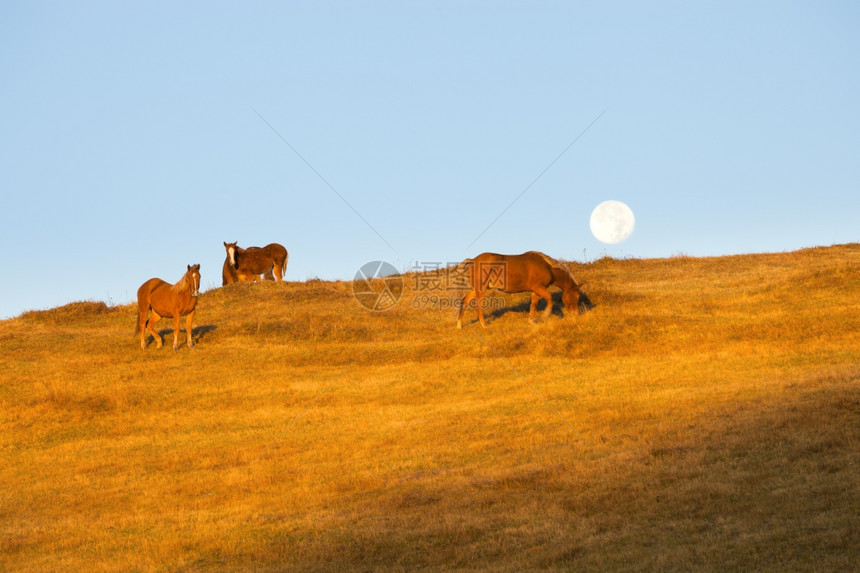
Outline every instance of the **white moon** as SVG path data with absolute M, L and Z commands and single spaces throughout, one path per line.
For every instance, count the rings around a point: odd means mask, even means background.
M 609 244 L 616 244 L 628 238 L 634 229 L 635 217 L 629 206 L 622 202 L 614 200 L 608 200 L 598 205 L 593 211 L 590 218 L 590 228 L 593 234 L 599 241 Z

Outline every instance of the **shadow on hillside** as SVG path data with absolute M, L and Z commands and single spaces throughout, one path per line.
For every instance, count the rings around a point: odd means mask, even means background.
M 202 340 L 205 336 L 217 329 L 218 327 L 214 325 L 205 325 L 192 328 L 192 338 L 196 341 Z
M 485 312 L 485 317 L 493 320 L 502 316 L 510 312 L 522 313 L 528 315 L 530 308 L 530 301 L 528 300 L 516 305 L 493 310 L 490 312 Z M 562 291 L 551 292 L 553 305 L 551 314 L 563 318 L 569 309 L 564 308 L 562 301 Z M 591 310 L 596 306 L 585 293 L 581 293 L 578 310 L 578 314 L 583 314 Z M 536 312 L 541 313 L 545 311 L 547 303 L 542 298 L 538 303 Z
M 192 328 L 192 340 L 196 343 L 203 339 L 207 335 L 211 332 L 217 329 L 217 326 L 213 325 L 196 326 Z M 173 330 L 172 328 L 164 328 L 159 331 L 159 335 L 163 338 L 168 336 L 172 336 Z M 180 338 L 182 338 L 182 333 L 184 333 L 186 329 L 182 328 L 180 330 Z
M 505 432 L 486 436 L 500 452 L 457 461 L 400 476 L 395 468 L 385 478 L 398 487 L 362 488 L 347 475 L 322 473 L 324 480 L 344 484 L 337 496 L 341 511 L 300 519 L 281 509 L 247 519 L 266 533 L 257 552 L 241 556 L 236 568 L 276 566 L 289 558 L 300 569 L 326 562 L 343 570 L 370 569 L 389 562 L 409 568 L 456 559 L 457 567 L 486 567 L 490 558 L 502 563 L 512 557 L 499 548 L 521 543 L 540 548 L 517 555 L 520 570 L 555 569 L 595 571 L 622 569 L 641 557 L 642 563 L 660 562 L 668 570 L 688 569 L 690 554 L 684 546 L 696 546 L 695 559 L 706 569 L 762 570 L 770 563 L 784 564 L 788 570 L 847 570 L 856 559 L 856 471 L 851 468 L 853 448 L 860 436 L 856 422 L 857 394 L 850 382 L 833 381 L 824 391 L 736 408 L 726 404 L 718 417 L 700 413 L 692 436 L 685 423 L 648 431 L 645 444 L 619 430 L 593 452 L 588 429 L 562 444 L 577 471 L 571 472 L 553 455 L 542 454 L 538 441 L 527 465 L 522 461 L 523 451 L 505 451 Z M 383 451 L 379 463 L 394 468 L 401 462 L 397 451 Z M 338 544 L 334 552 L 331 540 L 314 534 L 320 527 L 332 533 Z M 725 546 L 739 549 L 726 568 Z M 465 535 L 452 536 L 450 523 L 454 520 Z M 549 542 L 540 534 L 549 530 L 559 533 Z M 273 474 L 287 465 L 270 461 Z M 543 512 L 526 512 L 540 500 Z M 626 550 L 616 553 L 605 548 L 623 544 Z M 200 560 L 219 558 L 214 548 Z M 780 525 L 780 536 L 773 536 L 773 524 Z M 829 547 L 828 551 L 809 551 L 808 547 Z M 320 487 L 322 498 L 335 495 Z M 737 531 L 744 531 L 749 539 L 738 539 Z M 546 449 L 557 445 L 548 438 Z M 714 528 L 722 519 L 729 525 Z

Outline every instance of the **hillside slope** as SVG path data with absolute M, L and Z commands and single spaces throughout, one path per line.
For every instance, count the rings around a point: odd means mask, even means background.
M 0 322 L 2 433 L 0 568 L 11 570 L 389 570 L 486 568 L 496 570 L 847 570 L 860 560 L 860 244 L 851 244 L 786 253 L 707 258 L 602 260 L 570 266 L 596 307 L 582 316 L 560 310 L 533 326 L 527 322 L 527 295 L 505 295 L 487 312 L 489 328 L 483 331 L 469 312 L 463 330 L 455 330 L 452 303 L 460 295 L 418 275 L 406 276 L 401 301 L 385 312 L 368 311 L 355 301 L 350 282 L 238 284 L 202 294 L 194 329 L 196 349 L 140 349 L 134 336 L 135 308 L 83 302 Z

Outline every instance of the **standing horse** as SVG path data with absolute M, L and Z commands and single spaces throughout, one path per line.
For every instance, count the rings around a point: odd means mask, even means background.
M 283 246 L 277 243 L 272 243 L 262 247 L 250 247 L 246 249 L 237 246 L 237 242 L 229 243 L 223 242 L 227 255 L 222 270 L 222 286 L 239 281 L 255 282 L 259 279 L 259 275 L 263 274 L 265 278 L 278 281 L 283 280 L 288 262 L 288 252 Z
M 509 293 L 530 291 L 532 295 L 529 316 L 529 321 L 534 322 L 537 304 L 541 297 L 547 301 L 545 316 L 549 316 L 552 311 L 553 301 L 547 287 L 554 286 L 562 288 L 562 301 L 566 308 L 571 309 L 578 308 L 580 301 L 580 288 L 584 283 L 578 283 L 567 269 L 562 267 L 558 262 L 544 254 L 536 251 L 531 251 L 518 255 L 504 255 L 492 253 L 483 253 L 472 259 L 468 259 L 464 262 L 472 289 L 462 300 L 456 326 L 461 329 L 463 315 L 468 304 L 475 298 L 477 305 L 477 315 L 482 326 L 486 328 L 483 312 L 483 298 L 485 289 L 495 289 Z
M 163 339 L 153 327 L 162 317 L 173 318 L 174 326 L 174 338 L 173 347 L 174 351 L 178 349 L 178 342 L 180 318 L 186 316 L 187 341 L 189 348 L 194 348 L 194 343 L 192 337 L 192 322 L 199 295 L 200 275 L 200 264 L 187 266 L 187 271 L 177 283 L 172 285 L 158 278 L 149 279 L 138 290 L 138 306 L 139 314 L 137 331 L 140 335 L 141 348 L 145 350 L 146 346 L 145 338 L 147 329 L 153 336 L 159 349 L 163 346 Z

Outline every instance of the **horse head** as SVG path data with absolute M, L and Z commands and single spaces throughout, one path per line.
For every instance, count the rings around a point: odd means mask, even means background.
M 580 298 L 582 294 L 579 289 L 577 284 L 573 283 L 569 288 L 564 288 L 562 292 L 562 301 L 566 309 L 571 309 L 578 308 L 580 303 Z
M 575 298 L 576 302 L 576 306 L 571 305 L 567 306 L 567 302 L 565 300 L 565 304 L 569 309 L 577 308 L 579 314 L 581 315 L 593 309 L 597 305 L 592 302 L 586 293 L 582 291 L 582 287 L 588 282 L 586 281 L 580 283 L 574 278 L 568 266 L 568 271 L 570 274 L 571 280 L 573 285 L 571 290 L 576 289 L 576 294 Z M 572 302 L 574 297 L 571 297 Z
M 584 282 L 580 283 L 574 277 L 569 265 L 565 261 L 560 265 L 563 270 L 559 286 L 563 289 L 562 296 L 562 301 L 565 307 L 572 311 L 575 307 L 581 315 L 590 310 L 595 306 L 581 289 L 586 283 Z
M 199 296 L 200 279 L 200 265 L 198 264 L 187 266 L 186 278 L 188 279 L 191 293 L 191 296 L 195 298 Z
M 239 249 L 237 246 L 237 242 L 230 243 L 224 242 L 224 244 L 230 264 L 234 269 L 238 268 L 238 263 L 236 257 L 237 250 Z

